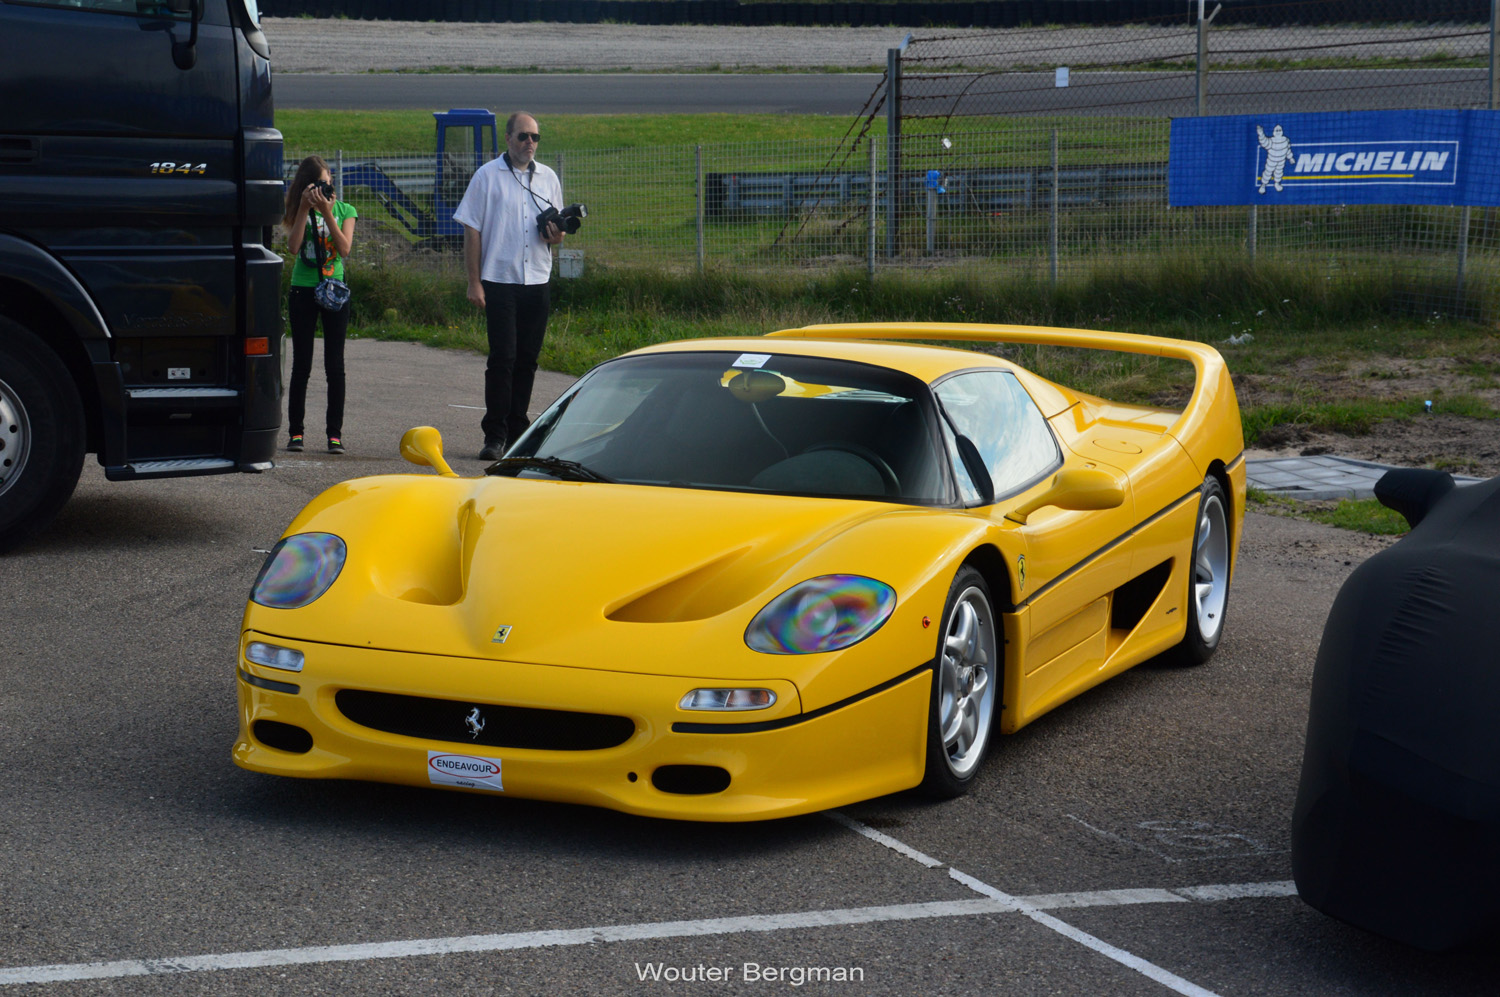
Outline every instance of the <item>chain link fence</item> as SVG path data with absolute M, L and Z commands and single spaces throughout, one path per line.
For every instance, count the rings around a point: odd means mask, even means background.
M 565 273 L 588 267 L 732 268 L 794 273 L 814 268 L 963 272 L 997 280 L 1060 281 L 1173 267 L 1272 262 L 1329 275 L 1380 272 L 1401 288 L 1408 309 L 1479 317 L 1500 294 L 1500 231 L 1489 209 L 1394 206 L 1169 208 L 1167 201 L 1167 160 L 1172 116 L 1382 108 L 1493 107 L 1492 25 L 1472 23 L 1472 5 L 1430 0 L 1427 21 L 1382 24 L 1371 21 L 1380 4 L 1348 3 L 1346 24 L 1297 26 L 1298 11 L 1326 17 L 1339 0 L 1264 5 L 1207 6 L 1204 21 L 1179 17 L 1088 29 L 1032 29 L 913 38 L 891 57 L 887 78 L 842 141 L 726 144 L 627 150 L 563 150 L 543 159 L 561 174 L 566 199 L 589 206 L 582 230 L 566 242 Z M 370 252 L 420 255 L 437 265 L 462 268 L 456 240 L 440 232 L 474 163 L 439 169 L 432 152 L 320 152 L 359 211 Z M 289 171 L 304 152 L 286 152 Z

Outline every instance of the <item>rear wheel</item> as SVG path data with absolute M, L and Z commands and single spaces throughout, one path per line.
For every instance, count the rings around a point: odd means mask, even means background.
M 999 645 L 990 595 L 982 574 L 967 564 L 957 572 L 948 597 L 932 687 L 928 724 L 926 770 L 921 790 L 934 798 L 953 798 L 966 792 L 973 781 L 989 748 L 1000 676 Z
M 85 442 L 82 405 L 72 379 L 60 359 L 35 336 L 15 322 L 0 317 L 0 552 L 15 547 L 46 526 L 71 496 L 81 471 Z
M 1228 502 L 1222 486 L 1217 478 L 1211 475 L 1205 479 L 1201 493 L 1198 517 L 1193 540 L 1186 606 L 1186 630 L 1183 640 L 1169 655 L 1174 663 L 1189 666 L 1205 663 L 1213 655 L 1222 636 L 1228 597 L 1230 569 L 1230 547 Z

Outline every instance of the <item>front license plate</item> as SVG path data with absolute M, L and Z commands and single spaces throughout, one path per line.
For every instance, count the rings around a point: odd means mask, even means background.
M 501 777 L 501 759 L 474 755 L 429 750 L 427 764 L 429 780 L 431 784 L 453 786 L 499 792 L 503 792 Z

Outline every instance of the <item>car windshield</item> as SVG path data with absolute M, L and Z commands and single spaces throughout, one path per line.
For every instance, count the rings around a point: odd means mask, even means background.
M 924 382 L 898 371 L 852 362 L 791 355 L 710 352 L 657 354 L 619 359 L 596 368 L 556 402 L 506 456 L 567 460 L 613 482 L 817 496 L 840 496 L 923 504 L 951 502 L 930 393 Z M 495 472 L 547 477 L 547 468 L 537 462 L 505 461 Z

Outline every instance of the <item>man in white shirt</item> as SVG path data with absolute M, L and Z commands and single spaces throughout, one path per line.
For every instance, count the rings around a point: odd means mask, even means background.
M 485 378 L 484 442 L 479 458 L 496 461 L 529 424 L 527 413 L 539 355 L 550 310 L 549 285 L 553 246 L 562 243 L 565 233 L 553 221 L 539 227 L 537 218 L 546 208 L 563 208 L 561 185 L 554 171 L 534 160 L 541 133 L 535 118 L 519 111 L 506 119 L 506 153 L 477 169 L 453 218 L 465 226 L 464 245 L 468 300 L 485 310 L 489 347 Z

